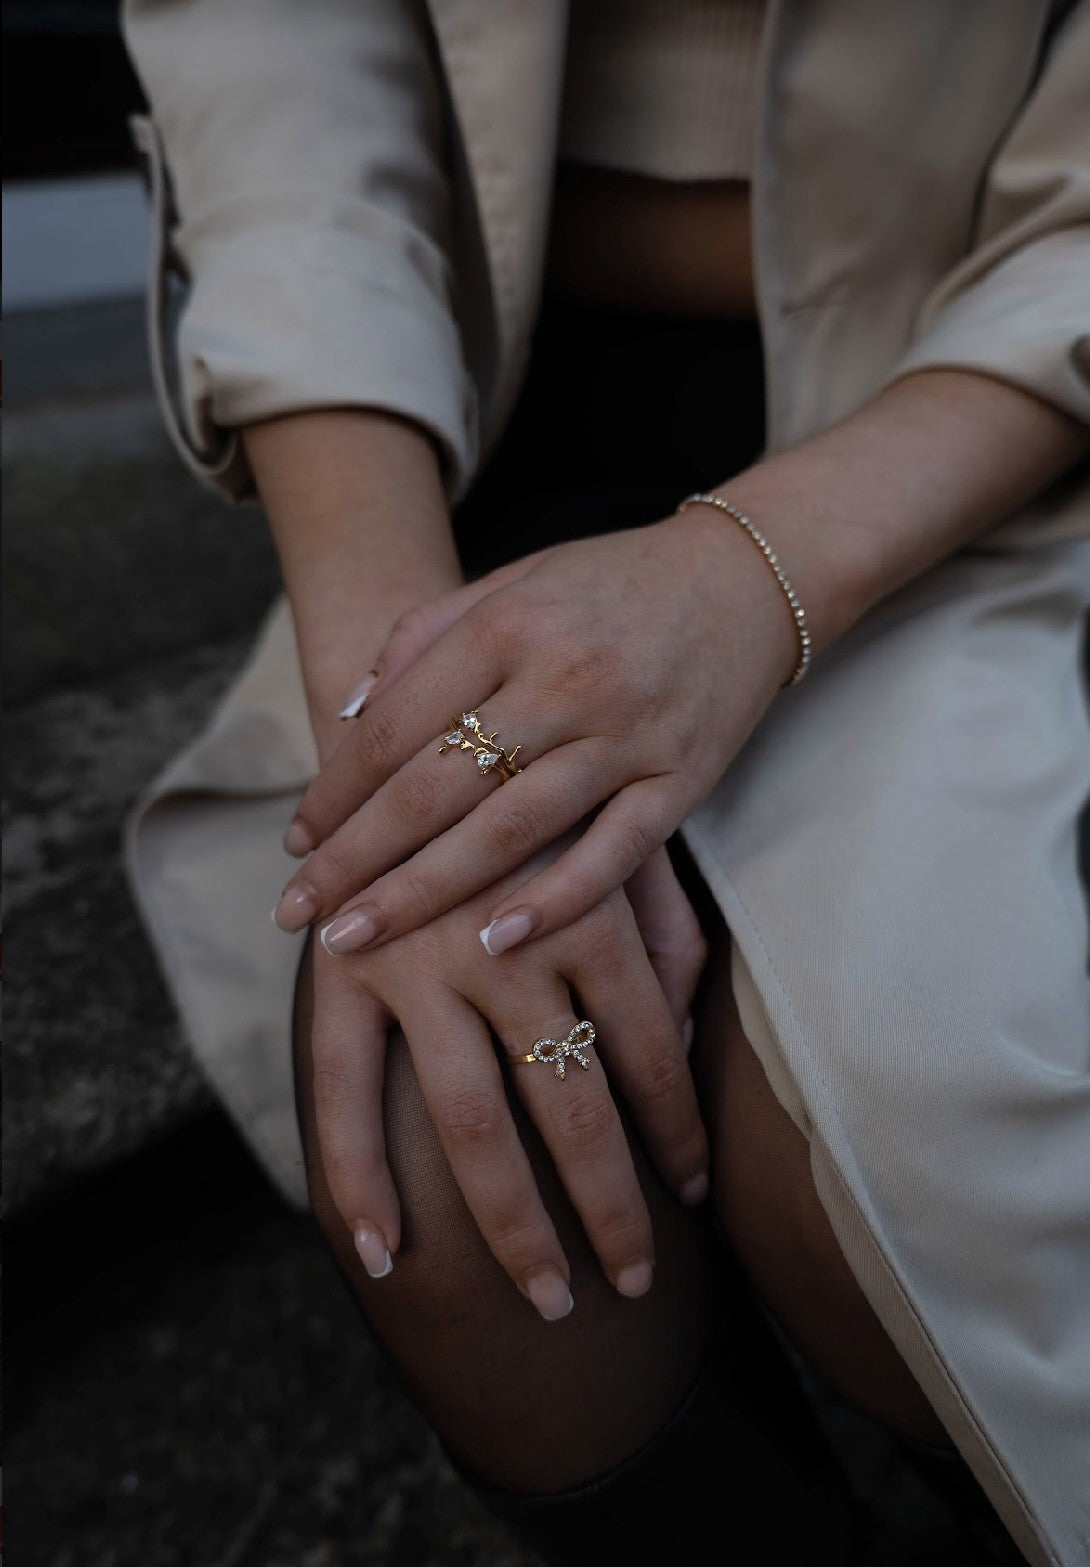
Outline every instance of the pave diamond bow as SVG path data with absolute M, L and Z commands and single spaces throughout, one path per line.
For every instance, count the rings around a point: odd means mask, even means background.
M 577 1024 L 565 1039 L 559 1041 L 548 1038 L 539 1039 L 532 1047 L 532 1054 L 539 1061 L 546 1064 L 555 1064 L 555 1075 L 562 1080 L 566 1074 L 566 1057 L 571 1057 L 585 1070 L 589 1070 L 591 1062 L 585 1051 L 595 1040 L 595 1028 L 588 1020 Z

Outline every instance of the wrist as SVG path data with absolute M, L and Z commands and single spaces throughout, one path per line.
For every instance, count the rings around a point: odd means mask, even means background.
M 383 647 L 397 618 L 410 608 L 458 585 L 463 578 L 452 535 L 440 470 L 432 440 L 423 429 L 396 415 L 373 409 L 331 409 L 286 416 L 244 429 L 243 437 L 278 554 L 292 612 L 312 727 L 323 755 L 341 739 L 340 709 Z
M 801 600 L 817 654 L 828 647 L 885 598 L 935 564 L 995 526 L 1066 471 L 1086 451 L 1086 433 L 1069 418 L 1033 396 L 987 376 L 967 371 L 918 372 L 891 384 L 849 418 L 793 448 L 764 459 L 712 490 L 744 511 L 768 539 Z
M 683 514 L 694 507 L 709 508 L 730 519 L 750 541 L 776 582 L 792 620 L 797 654 L 790 674 L 782 684 L 796 685 L 807 673 L 811 659 L 813 638 L 805 611 L 795 585 L 786 573 L 776 552 L 764 534 L 737 504 L 712 492 L 695 492 L 684 499 L 677 508 L 677 514 Z
M 876 562 L 866 530 L 849 527 L 844 511 L 822 485 L 822 477 L 809 452 L 803 461 L 792 451 L 762 462 L 709 491 L 738 508 L 767 541 L 792 593 L 797 597 L 809 641 L 809 652 L 815 657 L 836 642 L 865 614 L 877 597 Z M 755 545 L 728 516 L 717 517 L 723 527 L 734 527 L 753 553 L 754 569 L 760 568 L 783 597 L 783 616 L 794 634 L 792 646 L 797 662 L 802 652 L 797 623 L 793 619 L 785 591 Z

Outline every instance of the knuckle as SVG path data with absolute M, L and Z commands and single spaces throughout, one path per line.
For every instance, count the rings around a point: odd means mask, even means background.
M 547 836 L 540 812 L 530 800 L 505 802 L 504 808 L 497 812 L 491 830 L 496 849 L 504 856 L 516 855 L 522 858 L 538 850 Z
M 403 911 L 408 917 L 424 921 L 430 920 L 437 912 L 437 902 L 435 894 L 426 877 L 418 871 L 405 866 L 398 872 L 396 885 L 398 890 Z
M 411 828 L 430 825 L 434 821 L 438 794 L 436 780 L 428 774 L 414 770 L 406 770 L 406 774 L 392 792 L 391 807 L 400 821 Z
M 496 591 L 468 613 L 475 623 L 472 628 L 474 636 L 496 651 L 518 645 L 525 633 L 526 615 L 525 608 L 519 603 L 520 595 L 509 589 Z
M 393 771 L 399 758 L 398 725 L 393 713 L 380 709 L 367 716 L 365 727 L 357 731 L 358 739 L 357 748 L 369 771 L 374 770 L 386 775 Z
M 611 1257 L 625 1259 L 647 1253 L 652 1247 L 651 1225 L 643 1203 L 635 1198 L 629 1203 L 618 1202 L 600 1214 L 596 1222 L 596 1241 L 598 1249 L 608 1252 Z
M 627 949 L 621 924 L 620 905 L 610 899 L 598 904 L 579 920 L 576 935 L 576 948 L 584 964 L 606 978 L 613 974 L 624 960 Z
M 596 656 L 593 650 L 568 646 L 541 674 L 540 683 L 544 699 L 548 702 L 563 702 L 570 705 L 574 694 L 591 687 L 598 687 L 604 678 L 599 670 Z
M 664 1041 L 648 1057 L 642 1065 L 639 1075 L 642 1093 L 645 1099 L 651 1102 L 659 1102 L 673 1099 L 684 1091 L 689 1074 L 687 1063 L 672 1041 Z
M 601 1228 L 603 1235 L 603 1248 L 620 1261 L 627 1261 L 631 1258 L 645 1256 L 653 1247 L 653 1238 L 646 1210 L 635 1203 L 631 1207 L 612 1215 Z
M 569 639 L 560 654 L 551 663 L 543 679 L 553 695 L 570 699 L 571 693 L 581 691 L 594 692 L 596 711 L 603 705 L 612 707 L 626 683 L 626 659 L 618 647 L 606 642 Z
M 601 1142 L 611 1130 L 615 1112 L 608 1098 L 597 1092 L 585 1091 L 574 1094 L 563 1107 L 559 1117 L 559 1129 L 565 1140 L 577 1144 L 582 1148 Z
M 643 864 L 659 846 L 654 833 L 638 818 L 629 818 L 617 825 L 618 843 L 623 864 L 630 865 L 633 871 Z
M 438 1106 L 437 1119 L 441 1136 L 448 1145 L 463 1150 L 472 1151 L 494 1141 L 500 1133 L 501 1123 L 500 1106 L 494 1097 L 483 1091 L 471 1088 L 461 1088 L 447 1094 Z
M 426 632 L 427 620 L 420 606 L 412 606 L 401 613 L 394 622 L 388 641 L 388 646 L 400 641 L 416 641 Z
M 347 1211 L 361 1194 L 373 1188 L 377 1172 L 376 1163 L 359 1150 L 344 1146 L 330 1145 L 328 1141 L 321 1149 L 321 1164 L 334 1206 L 349 1219 L 355 1216 Z
M 352 1075 L 346 1063 L 333 1059 L 322 1061 L 315 1060 L 312 1067 L 312 1085 L 315 1119 L 322 1131 L 326 1128 L 333 1111 L 342 1109 L 353 1088 Z
M 335 836 L 322 846 L 311 858 L 307 865 L 307 884 L 324 904 L 351 884 L 358 873 L 359 867 L 347 843 Z
M 630 675 L 631 661 L 617 644 L 598 641 L 579 650 L 574 669 L 579 678 L 611 697 L 626 685 Z
M 495 1210 L 487 1219 L 487 1230 L 490 1243 L 512 1266 L 521 1262 L 536 1262 L 548 1250 L 548 1238 L 541 1224 L 529 1214 L 525 1205 L 509 1199 Z

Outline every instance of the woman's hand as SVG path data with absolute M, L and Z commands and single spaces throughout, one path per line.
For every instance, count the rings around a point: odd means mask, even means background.
M 589 818 L 590 828 L 562 860 L 487 914 L 490 950 L 561 927 L 621 884 L 709 792 L 795 665 L 795 630 L 777 581 L 742 530 L 707 506 L 661 523 L 544 551 L 524 574 L 491 590 L 453 624 L 415 665 L 376 696 L 303 798 L 291 843 L 312 856 L 284 892 L 276 921 L 291 931 L 333 915 L 351 897 L 354 911 L 325 936 L 343 952 L 412 928 L 485 886 L 576 822 Z M 735 476 L 727 493 L 766 532 L 802 598 L 818 653 L 897 588 L 994 525 L 1086 454 L 1086 429 L 1040 400 L 986 375 L 936 369 L 904 375 L 838 425 Z M 463 754 L 438 755 L 437 739 L 452 716 L 476 707 L 508 752 L 517 743 L 524 771 L 502 788 Z
M 641 1295 L 651 1282 L 654 1238 L 613 1091 L 629 1106 L 640 1139 L 668 1185 L 682 1201 L 699 1202 L 707 1190 L 707 1144 L 681 1038 L 623 893 L 617 893 L 568 928 L 496 963 L 474 937 L 494 888 L 480 898 L 374 950 L 336 961 L 318 947 L 312 1050 L 318 1142 L 334 1202 L 353 1232 L 368 1270 L 380 1277 L 399 1242 L 399 1215 L 376 1121 L 385 1050 L 374 1025 L 397 1017 L 405 1033 L 418 1081 L 457 1181 L 489 1247 L 520 1289 L 548 1319 L 570 1310 L 568 1263 L 538 1190 L 508 1103 L 508 1080 L 539 1131 L 606 1274 L 623 1295 Z M 576 1054 L 563 1055 L 563 1079 L 552 1046 L 542 1052 L 551 1060 L 505 1066 L 503 1058 L 531 1053 L 536 1040 L 565 1041 L 585 1017 L 597 1031 L 584 1068 Z M 526 866 L 519 874 L 523 880 L 541 866 Z
M 777 583 L 750 539 L 708 507 L 651 526 L 555 547 L 450 596 L 459 613 L 418 661 L 376 692 L 303 799 L 288 838 L 296 848 L 320 844 L 284 891 L 276 922 L 290 930 L 333 917 L 350 898 L 349 911 L 323 934 L 329 950 L 343 953 L 411 931 L 487 887 L 577 824 L 586 826 L 567 853 L 502 903 L 486 910 L 487 949 L 494 955 L 528 936 L 556 931 L 584 915 L 629 879 L 712 787 L 795 666 L 794 623 Z M 473 710 L 509 753 L 517 742 L 522 771 L 503 786 L 465 754 L 440 754 L 440 739 L 453 717 Z
M 661 847 L 624 884 L 648 958 L 660 982 L 687 1050 L 694 1029 L 690 1009 L 706 956 L 706 945 L 697 915 L 679 881 L 666 847 Z M 464 612 L 495 587 L 526 574 L 539 555 L 521 559 L 490 575 L 488 581 L 479 580 L 435 597 L 402 616 L 367 677 L 357 687 L 365 696 L 349 702 L 343 716 L 356 717 L 367 697 L 408 669 Z M 329 756 L 336 747 L 328 745 L 321 754 Z

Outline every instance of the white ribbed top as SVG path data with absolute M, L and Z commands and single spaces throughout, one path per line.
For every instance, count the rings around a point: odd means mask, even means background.
M 748 178 L 751 170 L 756 62 L 764 16 L 763 0 L 572 0 L 559 156 L 585 163 L 674 180 Z

